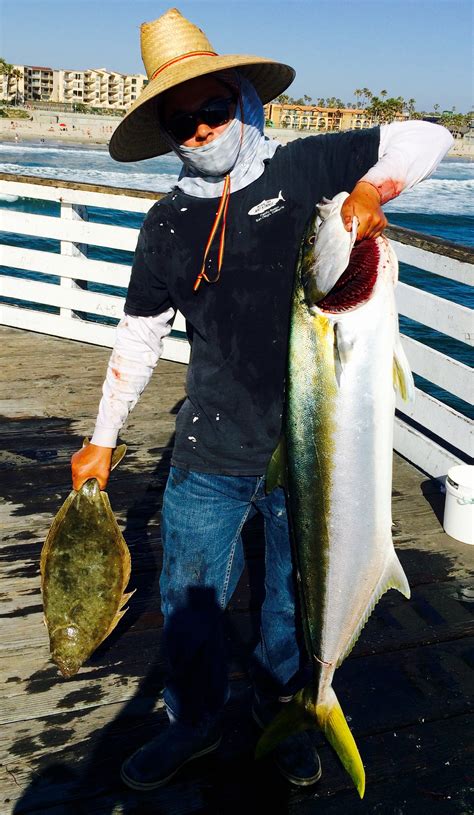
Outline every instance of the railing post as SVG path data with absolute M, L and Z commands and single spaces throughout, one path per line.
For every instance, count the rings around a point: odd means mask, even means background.
M 76 204 L 69 203 L 61 201 L 60 208 L 60 217 L 69 220 L 88 220 L 88 215 L 86 207 Z M 61 255 L 87 258 L 87 245 L 61 240 Z M 61 277 L 60 285 L 67 288 L 76 288 L 87 289 L 87 282 L 64 277 Z M 60 307 L 60 316 L 68 318 L 81 318 L 79 313 L 71 309 Z

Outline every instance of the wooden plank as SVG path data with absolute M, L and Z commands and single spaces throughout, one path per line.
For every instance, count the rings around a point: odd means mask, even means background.
M 445 449 L 435 442 L 424 435 L 419 431 L 408 425 L 400 418 L 396 417 L 394 428 L 394 449 L 430 476 L 444 481 L 448 471 L 453 466 L 463 463 L 461 459 Z
M 121 626 L 71 683 L 60 678 L 51 664 L 39 607 L 38 558 L 42 539 L 54 512 L 69 490 L 69 456 L 94 421 L 108 350 L 2 327 L 0 333 L 6 364 L 0 374 L 8 384 L 0 403 L 0 473 L 6 500 L 0 512 L 3 537 L 0 548 L 4 569 L 0 602 L 1 623 L 11 647 L 0 651 L 0 691 L 15 721 L 3 725 L 0 735 L 2 797 L 0 811 L 52 815 L 133 812 L 173 815 L 218 806 L 224 812 L 242 812 L 242 803 L 251 809 L 259 783 L 273 812 L 321 811 L 342 815 L 356 798 L 349 779 L 319 736 L 325 778 L 313 791 L 291 790 L 280 783 L 269 762 L 266 769 L 253 765 L 252 752 L 256 737 L 249 714 L 251 689 L 244 672 L 255 633 L 256 574 L 245 573 L 228 615 L 232 689 L 238 689 L 226 711 L 225 741 L 217 757 L 188 766 L 170 786 L 147 797 L 126 790 L 117 779 L 120 761 L 142 742 L 153 736 L 165 721 L 158 699 L 164 670 L 159 653 L 160 614 L 157 576 L 161 563 L 159 540 L 159 509 L 168 466 L 158 461 L 170 448 L 177 402 L 183 397 L 186 368 L 164 361 L 129 421 L 125 436 L 131 450 L 111 482 L 109 494 L 129 539 L 132 556 L 132 579 L 140 588 Z M 396 546 L 412 587 L 411 602 L 391 590 L 377 606 L 354 651 L 336 675 L 336 689 L 366 764 L 368 779 L 367 799 L 361 806 L 384 814 L 419 812 L 436 812 L 437 795 L 456 794 L 457 815 L 470 810 L 462 807 L 470 722 L 466 717 L 473 685 L 467 661 L 472 632 L 468 578 L 474 548 L 457 543 L 444 534 L 434 512 L 442 498 L 432 483 L 405 461 L 395 456 L 393 513 Z M 256 523 L 248 542 L 249 568 L 261 568 L 262 547 Z M 450 799 L 443 798 L 439 815 L 449 814 Z M 460 775 L 445 778 L 450 768 Z
M 354 696 L 359 697 L 362 683 L 367 688 L 367 696 L 357 709 L 355 698 L 349 699 L 351 689 L 346 684 L 337 691 L 345 694 L 344 707 L 367 768 L 369 786 L 393 779 L 394 773 L 404 776 L 408 771 L 419 774 L 451 761 L 456 765 L 465 760 L 472 717 L 465 711 L 456 713 L 463 706 L 456 685 L 450 684 L 447 672 L 454 664 L 447 660 L 429 693 L 422 676 L 424 661 L 409 666 L 410 670 L 398 663 L 389 665 L 383 673 L 377 673 L 372 687 L 367 684 L 367 672 L 357 670 Z M 64 762 L 88 779 L 87 794 L 104 793 L 104 781 L 117 785 L 117 771 L 123 758 L 153 734 L 153 724 L 163 727 L 163 718 L 155 719 L 149 706 L 153 698 L 143 697 L 132 700 L 125 710 L 118 711 L 116 706 L 88 709 L 79 719 L 60 713 L 41 722 L 31 722 L 16 728 L 14 733 L 5 730 L 5 739 L 11 745 L 7 761 L 9 771 L 8 794 L 19 798 L 19 790 L 27 788 L 32 764 L 43 769 L 56 762 L 59 754 Z M 59 786 L 57 777 L 52 777 L 31 790 L 30 805 L 36 791 L 38 805 L 76 799 L 84 793 L 84 784 L 75 776 L 76 784 Z M 317 790 L 325 796 L 334 796 L 346 791 L 355 796 L 350 780 L 337 763 L 331 761 L 329 751 L 319 735 L 325 770 L 325 781 Z M 391 697 L 396 687 L 396 704 L 391 705 L 389 722 L 380 730 L 380 684 L 388 678 L 390 669 L 394 672 L 384 690 L 385 695 Z M 237 700 L 226 718 L 232 730 L 243 729 L 249 719 L 248 704 Z M 229 762 L 228 770 L 235 776 L 235 749 L 232 738 L 227 738 L 221 750 L 222 758 Z M 239 748 L 251 752 L 257 733 L 246 726 L 246 740 Z M 199 779 L 200 768 L 196 764 L 188 776 L 184 773 L 178 782 L 187 777 Z M 297 790 L 293 793 L 296 801 L 302 798 L 304 791 Z M 446 728 L 450 728 L 452 738 L 447 741 Z M 153 798 L 155 808 L 158 801 L 155 791 Z M 237 779 L 241 785 L 247 773 Z M 437 700 L 431 708 L 431 696 Z M 444 732 L 445 738 L 439 739 L 440 731 Z M 90 772 L 97 761 L 96 772 Z M 437 707 L 445 712 L 440 717 Z
M 407 356 L 408 361 L 413 372 L 436 384 L 440 387 L 469 403 L 472 399 L 474 392 L 474 369 L 414 339 L 402 334 L 402 344 Z
M 456 242 L 452 242 L 440 237 L 428 235 L 403 227 L 389 225 L 386 231 L 386 235 L 391 241 L 415 248 L 423 252 L 428 252 L 467 263 L 471 265 L 474 263 L 474 249 L 470 246 L 460 244 Z
M 40 237 L 98 246 L 131 251 L 135 250 L 139 233 L 138 229 L 81 221 L 69 221 L 65 219 L 48 216 L 29 214 L 5 209 L 0 211 L 0 230 L 16 234 L 36 236 Z
M 474 344 L 474 333 L 472 311 L 468 308 L 444 299 L 435 295 L 404 283 L 399 282 L 396 288 L 396 300 L 399 313 L 430 327 L 457 340 L 470 345 Z
M 24 309 L 0 304 L 0 324 L 33 332 L 80 341 L 94 345 L 103 346 L 111 348 L 114 344 L 115 328 L 77 319 L 69 319 L 29 309 Z M 163 359 L 184 363 L 189 361 L 190 348 L 187 340 L 167 336 L 163 342 Z
M 394 241 L 391 242 L 399 261 L 424 270 L 437 275 L 447 278 L 466 285 L 473 285 L 473 263 L 472 259 L 466 260 L 462 260 L 433 252 L 432 247 L 428 250 Z M 463 247 L 456 247 L 461 257 L 467 257 L 459 251 Z
M 87 211 L 83 205 L 74 204 L 62 201 L 60 205 L 60 218 L 65 221 L 88 221 L 88 216 Z M 68 240 L 60 242 L 60 252 L 61 256 L 70 257 L 77 257 L 81 259 L 86 259 L 88 246 L 84 244 L 74 243 Z M 72 290 L 78 290 L 81 286 L 78 282 L 66 277 L 60 277 L 60 289 L 70 291 Z M 72 307 L 68 309 L 64 303 L 60 309 L 60 316 L 67 318 L 74 318 L 77 316 Z
M 396 407 L 403 415 L 411 418 L 424 428 L 429 430 L 441 439 L 466 455 L 473 457 L 473 438 L 474 422 L 468 418 L 429 394 L 428 394 L 415 387 L 415 400 L 411 403 L 404 402 L 397 393 Z
M 85 261 L 76 257 L 69 257 L 55 253 L 10 246 L 2 244 L 1 257 L 2 265 L 27 271 L 99 283 L 103 285 L 109 285 L 127 288 L 129 282 L 131 267 L 126 265 L 95 260 L 89 258 Z
M 0 173 L 0 192 L 5 194 L 60 202 L 65 201 L 72 203 L 146 213 L 154 202 L 164 197 L 163 193 L 132 189 L 88 184 L 81 182 L 41 178 L 35 176 L 19 175 Z
M 99 315 L 120 320 L 123 315 L 123 309 L 126 298 L 75 288 L 67 288 L 54 284 L 1 275 L 0 280 L 0 296 L 13 298 L 40 304 L 63 307 Z

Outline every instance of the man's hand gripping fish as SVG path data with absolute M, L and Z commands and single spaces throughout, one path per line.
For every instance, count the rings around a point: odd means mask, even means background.
M 405 399 L 413 396 L 413 380 L 400 342 L 394 292 L 398 269 L 396 255 L 385 237 L 364 240 L 354 246 L 357 230 L 355 218 L 352 233 L 346 232 L 339 213 L 347 192 L 321 204 L 302 242 L 297 268 L 291 318 L 284 439 L 272 458 L 267 476 L 269 490 L 280 482 L 286 489 L 297 566 L 306 643 L 313 670 L 313 683 L 299 692 L 264 732 L 257 747 L 257 756 L 263 755 L 292 732 L 317 726 L 322 730 L 363 797 L 366 779 L 360 755 L 332 686 L 333 673 L 351 651 L 379 598 L 391 587 L 410 597 L 408 582 L 394 550 L 391 534 L 392 451 L 395 385 Z
M 73 676 L 115 627 L 125 612 L 123 607 L 133 593 L 124 594 L 131 572 L 130 552 L 116 521 L 106 492 L 100 490 L 97 479 L 93 478 L 86 481 L 79 491 L 72 491 L 56 515 L 41 552 L 41 584 L 44 608 L 44 618 L 49 634 L 52 658 L 65 678 Z M 112 469 L 120 462 L 127 450 L 124 444 L 115 449 L 112 459 Z

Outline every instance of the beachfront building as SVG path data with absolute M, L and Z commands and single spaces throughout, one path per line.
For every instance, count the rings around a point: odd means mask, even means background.
M 79 103 L 98 108 L 125 109 L 131 106 L 147 83 L 147 77 L 142 74 L 128 75 L 102 68 L 96 69 L 77 70 L 55 69 L 43 66 L 27 66 L 13 65 L 14 71 L 11 75 L 0 74 L 0 100 L 22 102 L 47 102 L 73 105 Z
M 73 104 L 82 103 L 90 107 L 117 109 L 127 109 L 134 102 L 141 90 L 147 82 L 147 77 L 141 74 L 129 75 L 107 70 L 103 68 L 80 71 L 64 70 L 57 72 L 61 75 L 60 86 L 62 90 L 62 98 L 55 101 Z
M 270 126 L 277 128 L 301 130 L 320 132 L 333 132 L 370 127 L 373 123 L 371 116 L 366 109 L 340 108 L 328 108 L 310 105 L 282 104 L 273 102 L 264 106 L 266 123 L 272 122 Z M 406 115 L 398 114 L 396 118 L 400 120 L 407 119 Z

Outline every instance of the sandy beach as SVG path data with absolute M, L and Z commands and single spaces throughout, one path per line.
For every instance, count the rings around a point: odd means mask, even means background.
M 31 111 L 31 119 L 0 119 L 0 141 L 18 143 L 22 141 L 49 142 L 70 144 L 95 145 L 107 145 L 113 132 L 120 122 L 118 117 L 101 116 L 43 111 Z M 447 156 L 474 159 L 474 141 L 463 138 L 457 140 Z M 315 134 L 307 132 L 268 128 L 265 133 L 271 138 L 275 138 L 283 143 L 299 138 Z

